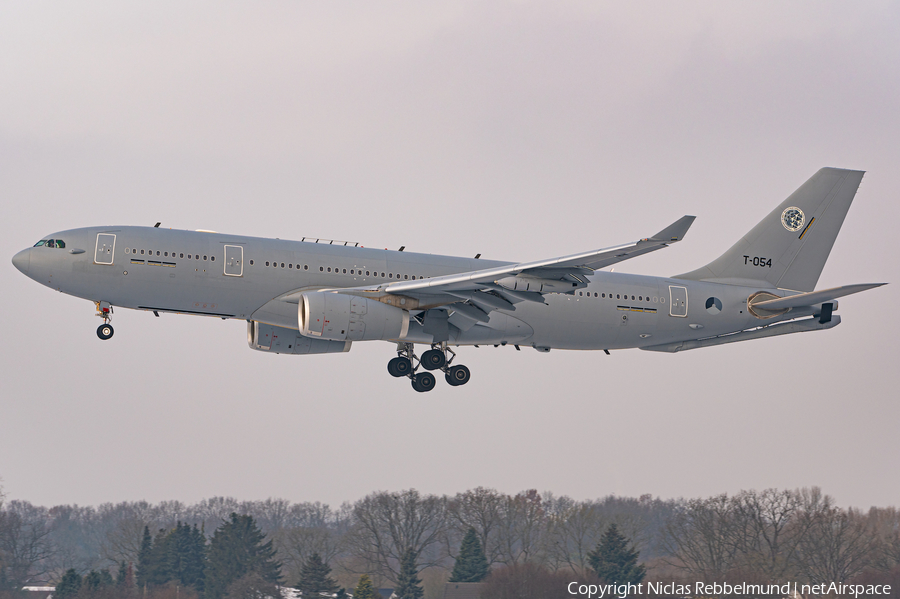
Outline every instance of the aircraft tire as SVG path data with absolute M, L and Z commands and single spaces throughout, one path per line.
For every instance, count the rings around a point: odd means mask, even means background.
M 420 362 L 423 367 L 428 370 L 436 370 L 442 368 L 446 362 L 446 357 L 443 351 L 433 349 L 423 353 Z
M 111 338 L 114 334 L 114 330 L 111 324 L 103 324 L 98 327 L 97 332 L 98 337 L 102 340 L 107 340 Z
M 452 367 L 445 374 L 446 381 L 452 386 L 460 386 L 466 384 L 470 379 L 470 371 L 465 365 L 457 365 Z
M 394 377 L 400 377 L 405 375 L 405 372 L 400 372 L 400 368 L 399 364 L 402 359 L 399 356 L 388 362 L 388 374 Z
M 409 375 L 412 370 L 412 363 L 408 358 L 404 357 L 398 357 L 395 367 L 396 371 L 400 374 L 397 376 L 405 376 Z
M 431 373 L 425 372 L 424 373 L 420 373 L 412 377 L 412 387 L 418 392 L 426 392 L 430 391 L 435 387 L 436 381 L 435 377 Z

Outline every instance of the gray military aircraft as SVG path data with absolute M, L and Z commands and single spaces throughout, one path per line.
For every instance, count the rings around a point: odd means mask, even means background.
M 454 347 L 486 344 L 528 346 L 545 353 L 551 349 L 606 350 L 631 348 L 671 352 L 793 333 L 828 329 L 840 324 L 837 298 L 882 285 L 863 284 L 813 291 L 862 178 L 864 172 L 823 167 L 718 259 L 701 268 L 671 277 L 652 277 L 599 270 L 682 240 L 695 218 L 687 215 L 652 236 L 622 245 L 545 260 L 515 263 L 371 249 L 354 244 L 316 239 L 291 241 L 149 227 L 89 227 L 54 233 L 15 255 L 12 262 L 21 272 L 52 289 L 93 301 L 103 322 L 96 332 L 101 340 L 111 339 L 113 307 L 247 320 L 250 348 L 274 353 L 305 354 L 347 352 L 354 341 L 381 340 L 396 344 L 397 356 L 387 364 L 390 375 L 410 378 L 415 391 L 430 391 L 436 384 L 432 371 L 442 370 L 450 386 L 464 385 L 471 378 L 468 368 L 455 362 Z M 420 357 L 415 352 L 415 343 L 430 346 Z

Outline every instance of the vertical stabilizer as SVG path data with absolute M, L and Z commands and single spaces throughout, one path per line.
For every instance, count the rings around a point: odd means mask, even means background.
M 724 254 L 704 267 L 681 275 L 675 278 L 711 281 L 756 287 L 767 286 L 807 292 L 814 289 L 865 172 L 823 167 Z

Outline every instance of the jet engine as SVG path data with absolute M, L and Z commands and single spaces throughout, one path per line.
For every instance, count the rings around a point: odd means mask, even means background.
M 350 351 L 351 341 L 336 341 L 305 337 L 295 330 L 252 321 L 248 323 L 248 343 L 251 349 L 275 353 L 296 354 L 310 354 L 339 353 Z
M 337 341 L 386 340 L 400 340 L 406 337 L 409 329 L 410 316 L 408 311 L 371 299 L 331 292 L 317 291 L 302 294 L 298 309 L 300 332 L 304 336 Z

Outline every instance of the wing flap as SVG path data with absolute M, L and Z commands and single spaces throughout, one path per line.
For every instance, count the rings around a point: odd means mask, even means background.
M 540 275 L 540 269 L 547 268 L 558 274 L 560 269 L 574 269 L 569 274 L 583 274 L 584 269 L 594 270 L 620 262 L 627 259 L 666 247 L 670 244 L 681 240 L 695 218 L 691 216 L 685 216 L 652 237 L 642 239 L 633 243 L 545 260 L 506 265 L 482 270 L 459 273 L 414 281 L 402 281 L 379 286 L 378 290 L 394 294 L 424 289 L 451 291 L 473 289 L 507 276 L 514 276 L 524 273 Z

